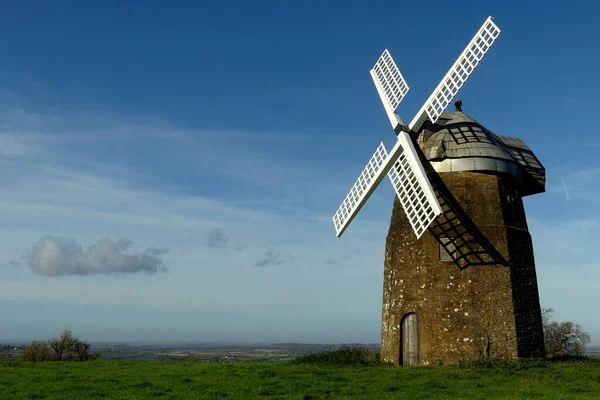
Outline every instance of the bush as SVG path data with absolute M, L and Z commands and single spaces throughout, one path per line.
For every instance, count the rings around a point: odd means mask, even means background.
M 73 337 L 71 330 L 66 329 L 59 337 L 49 339 L 47 343 L 34 341 L 24 349 L 19 358 L 22 361 L 31 361 L 35 362 L 52 361 L 86 361 L 98 359 L 99 355 L 90 351 L 90 344 Z
M 34 341 L 24 349 L 19 358 L 20 361 L 40 362 L 53 360 L 53 355 L 46 343 Z
M 345 347 L 340 349 L 328 350 L 311 353 L 298 357 L 291 361 L 292 364 L 317 364 L 340 365 L 350 365 L 354 364 L 365 365 L 372 365 L 381 363 L 379 352 L 365 347 Z

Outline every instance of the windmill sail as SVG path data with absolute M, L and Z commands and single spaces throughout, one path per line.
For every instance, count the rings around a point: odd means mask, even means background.
M 397 147 L 401 147 L 403 151 L 398 156 L 397 160 L 388 173 L 389 177 L 404 210 L 417 237 L 420 238 L 430 225 L 433 220 L 443 214 L 441 207 L 436 197 L 435 193 L 427 176 L 410 137 L 407 133 L 402 131 L 398 136 L 398 141 L 390 153 L 390 155 L 394 154 Z
M 404 78 L 400 72 L 391 55 L 387 49 L 385 50 L 371 70 L 370 73 L 382 102 L 391 124 L 394 129 L 402 122 L 395 111 L 408 92 L 409 88 Z
M 397 143 L 388 155 L 382 142 L 374 154 L 334 216 L 333 220 L 337 237 L 341 236 L 350 223 L 385 176 L 388 175 L 416 234 L 419 238 L 435 218 L 443 213 L 410 138 L 406 132 L 400 132 Z
M 488 17 L 484 23 L 466 47 L 453 65 L 421 108 L 409 125 L 411 130 L 418 132 L 425 121 L 429 118 L 432 123 L 435 123 L 439 117 L 444 111 L 448 105 L 460 90 L 468 78 L 473 72 L 500 34 L 501 30 L 495 23 L 492 17 Z
M 371 158 L 337 211 L 333 216 L 333 220 L 338 238 L 344 231 L 359 211 L 385 175 L 381 173 L 382 167 L 388 156 L 388 154 L 383 143 L 381 143 Z

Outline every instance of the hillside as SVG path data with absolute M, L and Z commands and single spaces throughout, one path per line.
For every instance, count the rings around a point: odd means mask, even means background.
M 282 399 L 459 399 L 503 399 L 526 398 L 554 399 L 567 398 L 596 399 L 600 394 L 600 362 L 530 363 L 510 363 L 500 368 L 441 366 L 412 368 L 392 367 L 386 365 L 357 366 L 293 365 L 286 363 L 231 363 L 98 361 L 87 363 L 13 363 L 5 362 L 0 364 L 0 399 L 140 399 L 153 398 L 176 399 L 250 399 L 259 398 Z

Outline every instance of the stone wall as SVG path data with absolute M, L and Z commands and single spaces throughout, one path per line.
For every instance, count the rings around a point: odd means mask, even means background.
M 522 200 L 519 196 L 514 178 L 474 172 L 440 174 L 446 193 L 453 197 L 484 237 L 501 256 L 483 264 L 480 257 L 463 257 L 467 265 L 459 265 L 452 261 L 440 261 L 440 245 L 431 231 L 417 239 L 397 198 L 395 199 L 386 246 L 384 277 L 382 321 L 382 359 L 398 364 L 400 360 L 400 323 L 403 316 L 411 312 L 417 313 L 419 321 L 419 361 L 421 365 L 453 362 L 485 356 L 496 357 L 538 357 L 544 354 L 541 317 L 531 238 L 528 231 Z M 456 232 L 452 229 L 443 233 L 451 237 Z

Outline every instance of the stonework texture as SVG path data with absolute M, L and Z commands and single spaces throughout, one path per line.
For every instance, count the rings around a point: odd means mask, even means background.
M 401 344 L 401 320 L 407 313 L 416 313 L 418 317 L 418 365 L 445 364 L 482 357 L 522 358 L 545 356 L 539 299 L 532 244 L 528 229 L 522 200 L 518 190 L 519 185 L 514 177 L 475 172 L 452 172 L 438 175 L 445 196 L 451 196 L 459 206 L 454 212 L 462 211 L 488 243 L 497 251 L 498 258 L 491 258 L 463 257 L 460 265 L 454 261 L 440 261 L 440 244 L 431 230 L 417 239 L 397 197 L 395 200 L 386 244 L 382 316 L 382 359 L 397 364 L 402 363 Z M 460 233 L 464 227 L 446 231 L 442 234 L 450 237 Z M 468 241 L 461 251 L 468 247 Z

